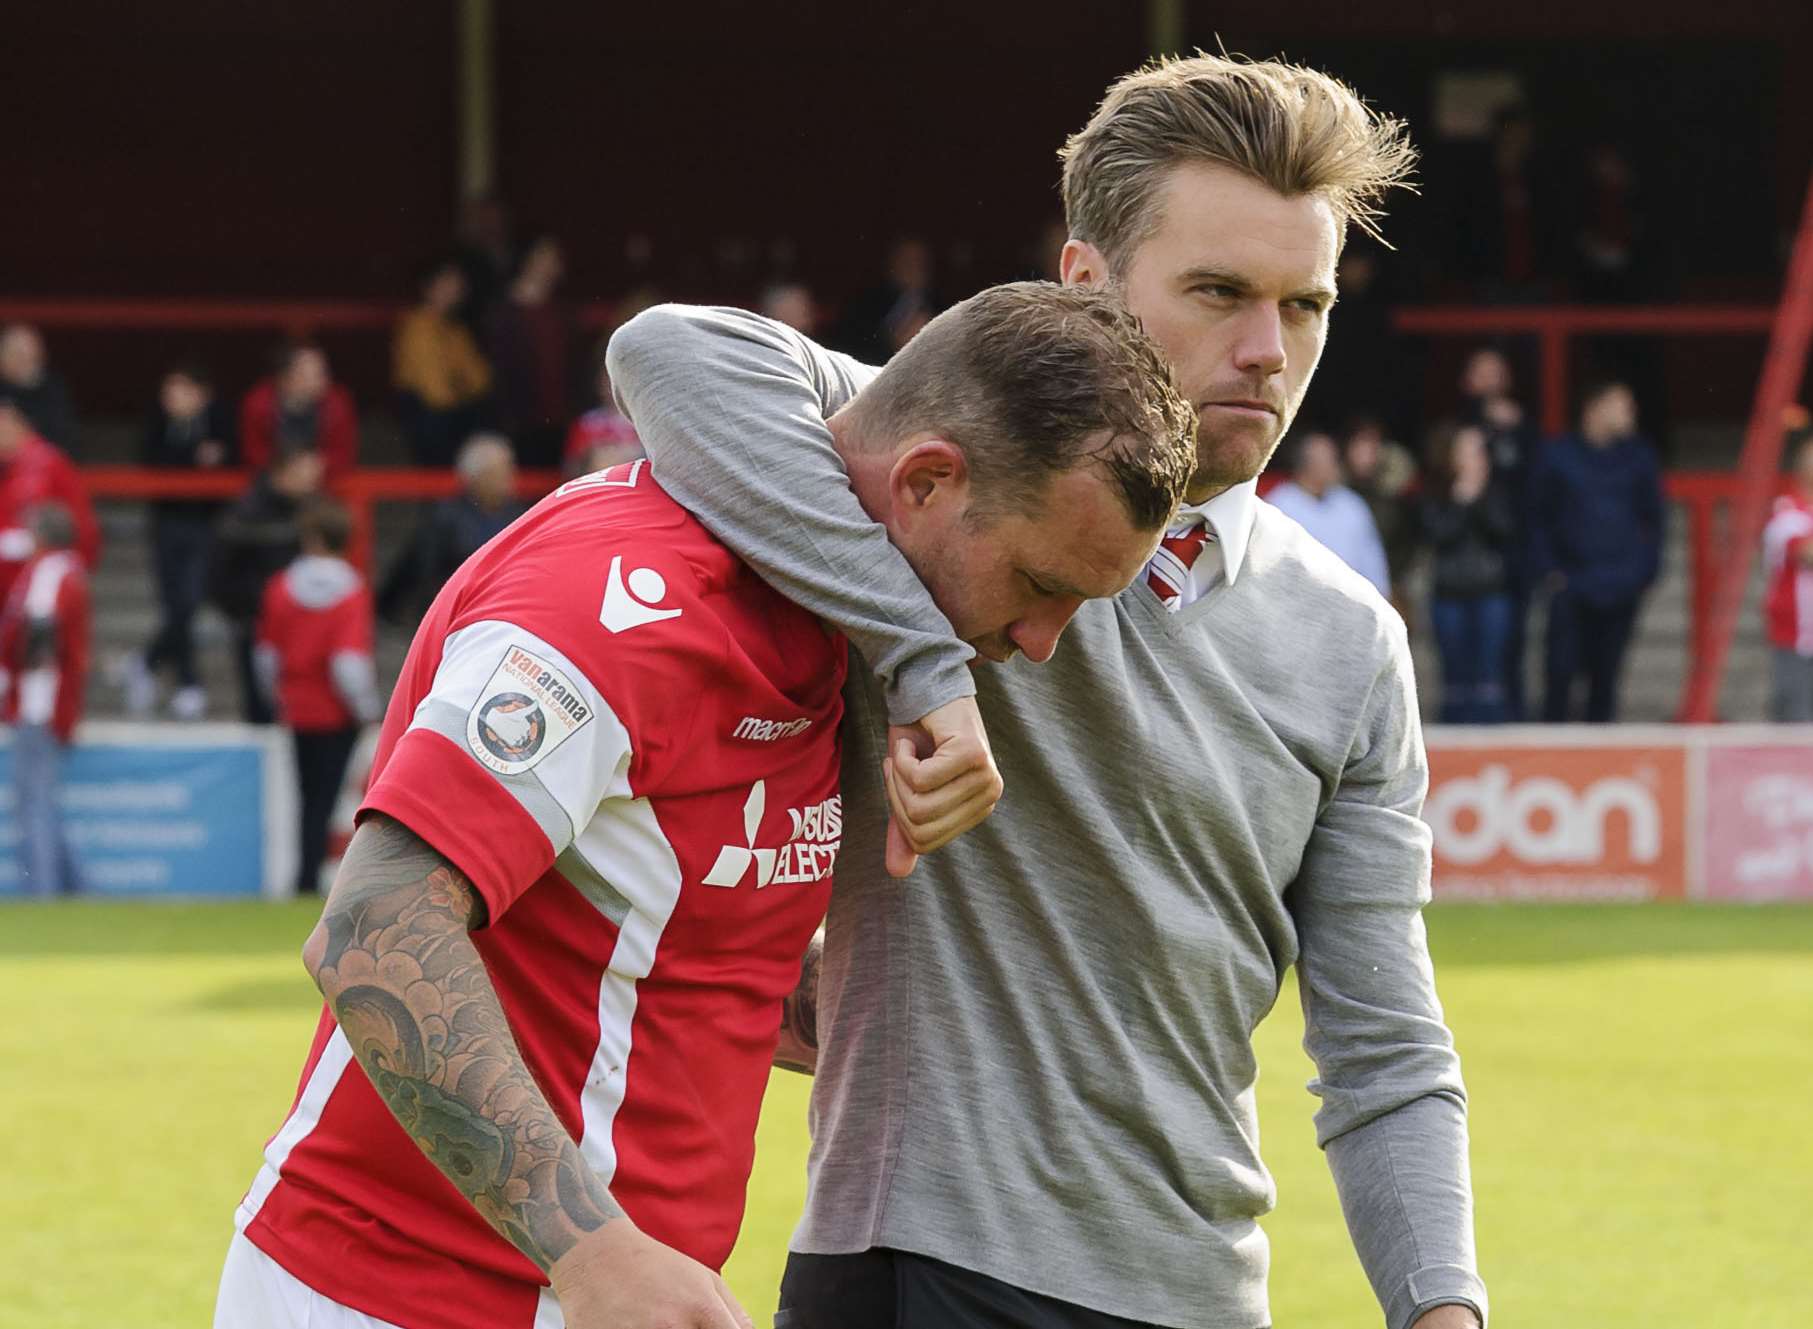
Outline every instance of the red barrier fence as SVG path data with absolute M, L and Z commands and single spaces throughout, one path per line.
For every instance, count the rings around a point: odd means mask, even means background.
M 157 298 L 104 300 L 11 298 L 0 300 L 0 322 L 27 322 L 46 328 L 116 331 L 276 331 L 290 335 L 308 335 L 325 331 L 388 331 L 409 307 L 402 302 L 386 300 L 206 300 Z M 617 306 L 596 300 L 576 306 L 580 324 L 593 328 L 608 327 Z
M 1394 312 L 1394 324 L 1400 332 L 1425 335 L 1475 337 L 1518 334 L 1535 336 L 1538 342 L 1540 419 L 1543 431 L 1553 436 L 1569 428 L 1569 361 L 1572 340 L 1581 336 L 1618 335 L 1690 336 L 1695 335 L 1767 335 L 1774 312 L 1770 306 L 1682 306 L 1405 307 Z
M 1673 472 L 1665 478 L 1667 496 L 1684 510 L 1689 536 L 1691 631 L 1687 647 L 1688 689 L 1692 688 L 1698 667 L 1708 656 L 1714 598 L 1731 520 L 1730 506 L 1741 496 L 1740 479 L 1734 472 Z M 334 483 L 334 495 L 350 509 L 354 520 L 354 559 L 363 565 L 368 563 L 373 543 L 374 509 L 378 502 L 432 500 L 458 492 L 458 480 L 451 471 L 403 468 L 377 468 L 353 471 Z M 145 500 L 164 498 L 232 498 L 242 493 L 251 480 L 249 471 L 183 472 L 123 466 L 85 467 L 83 473 L 96 499 Z M 561 477 L 553 471 L 525 471 L 518 475 L 517 495 L 532 500 L 553 491 Z
M 333 496 L 348 507 L 353 520 L 352 559 L 362 567 L 368 564 L 374 536 L 374 510 L 377 502 L 434 500 L 459 492 L 459 481 L 452 470 L 405 468 L 376 468 L 351 471 L 330 483 Z M 171 498 L 234 498 L 244 492 L 251 482 L 251 472 L 242 470 L 192 471 L 159 470 L 129 466 L 88 466 L 81 471 L 94 498 L 121 500 Z M 516 495 L 533 501 L 549 493 L 562 481 L 558 472 L 530 470 L 518 472 Z

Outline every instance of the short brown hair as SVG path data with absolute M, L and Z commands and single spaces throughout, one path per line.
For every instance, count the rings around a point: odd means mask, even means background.
M 338 502 L 324 498 L 310 501 L 298 515 L 298 529 L 301 540 L 317 542 L 331 554 L 343 554 L 350 545 L 352 533 L 352 520 L 349 511 Z
M 1095 245 L 1117 272 L 1158 223 L 1157 194 L 1172 168 L 1191 162 L 1222 165 L 1245 173 L 1287 197 L 1313 193 L 1327 198 L 1343 228 L 1350 222 L 1379 239 L 1380 198 L 1393 186 L 1409 186 L 1416 155 L 1402 120 L 1373 111 L 1343 82 L 1320 72 L 1275 60 L 1255 62 L 1198 53 L 1195 57 L 1159 59 L 1113 83 L 1087 125 L 1060 148 L 1066 216 L 1072 237 Z
M 1028 281 L 992 287 L 942 313 L 925 326 L 887 365 L 851 406 L 860 439 L 892 443 L 917 432 L 931 430 L 963 448 L 980 512 L 1037 510 L 1051 478 L 1091 461 L 1105 469 L 1136 528 L 1149 531 L 1167 524 L 1195 467 L 1195 412 L 1178 392 L 1167 360 L 1116 296 L 1104 290 Z

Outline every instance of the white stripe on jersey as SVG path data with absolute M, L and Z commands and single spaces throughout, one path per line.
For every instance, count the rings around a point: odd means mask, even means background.
M 600 983 L 598 1006 L 600 1036 L 582 1096 L 582 1157 L 608 1185 L 614 1177 L 617 1157 L 612 1136 L 615 1117 L 624 1100 L 639 982 L 650 974 L 662 935 L 679 899 L 683 879 L 677 858 L 648 800 L 617 800 L 601 806 L 576 845 L 585 858 L 631 905 Z
M 75 566 L 76 556 L 67 552 L 49 553 L 35 565 L 25 596 L 24 613 L 27 618 L 41 619 L 53 617 L 62 583 Z
M 532 632 L 502 620 L 484 620 L 449 634 L 431 688 L 418 704 L 409 728 L 438 731 L 481 767 L 468 739 L 465 724 L 472 711 L 488 700 L 483 694 L 512 646 L 547 661 L 563 673 L 591 709 L 591 717 L 577 732 L 519 773 L 506 776 L 484 766 L 526 809 L 549 835 L 555 855 L 562 853 L 578 831 L 587 827 L 601 801 L 629 797 L 628 773 L 631 751 L 629 735 L 593 682 L 563 653 Z M 537 783 L 564 813 L 569 826 L 554 828 L 540 812 Z
M 281 1169 L 292 1151 L 318 1124 L 327 1102 L 354 1058 L 349 1043 L 337 1025 L 306 1083 L 290 1116 L 265 1149 L 263 1166 L 234 1216 L 236 1228 L 242 1232 L 254 1219 L 280 1178 Z
M 1802 567 L 1795 572 L 1796 618 L 1796 652 L 1803 656 L 1813 656 L 1813 569 Z

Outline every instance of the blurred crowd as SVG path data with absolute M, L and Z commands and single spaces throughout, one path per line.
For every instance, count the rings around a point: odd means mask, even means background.
M 148 391 L 136 462 L 172 476 L 225 472 L 250 481 L 150 500 L 150 555 L 160 617 L 154 634 L 117 666 L 128 712 L 194 721 L 212 712 L 197 656 L 196 615 L 208 604 L 227 622 L 242 717 L 294 730 L 307 845 L 319 843 L 359 727 L 374 715 L 373 618 L 408 626 L 462 561 L 520 513 L 518 470 L 578 475 L 642 455 L 634 429 L 613 403 L 599 332 L 586 333 L 565 291 L 566 255 L 553 235 L 516 236 L 496 199 L 471 203 L 451 245 L 422 269 L 392 333 L 389 400 L 357 402 L 316 340 L 282 344 L 259 380 L 229 388 L 198 363 L 174 359 Z M 1544 438 L 1502 347 L 1479 346 L 1467 358 L 1443 418 L 1428 422 L 1424 399 L 1409 399 L 1379 248 L 1358 236 L 1341 258 L 1339 326 L 1303 416 L 1260 488 L 1388 597 L 1440 656 L 1440 720 L 1464 724 L 1616 719 L 1621 670 L 1641 604 L 1660 567 L 1665 512 L 1658 461 L 1628 377 L 1602 378 L 1579 396 L 1572 429 Z M 36 327 L 0 328 L 0 680 L 7 720 L 19 725 L 20 778 L 53 788 L 56 756 L 80 715 L 89 653 L 87 573 L 97 562 L 102 535 L 78 465 L 76 406 Z M 1628 167 L 1613 149 L 1594 152 L 1569 264 L 1560 263 L 1524 121 L 1503 116 L 1472 198 L 1471 251 L 1454 262 L 1480 284 L 1475 298 L 1629 297 L 1640 260 Z M 980 283 L 960 265 L 941 279 L 938 252 L 923 238 L 902 235 L 886 248 L 872 281 L 831 302 L 794 278 L 731 284 L 761 312 L 870 363 L 885 361 L 956 297 Z M 1813 444 L 1766 542 L 1776 718 L 1813 720 Z M 410 463 L 455 474 L 458 492 L 426 509 L 369 586 L 351 560 L 354 530 L 334 491 L 365 460 L 363 411 L 391 419 Z M 22 816 L 45 819 L 35 881 L 74 874 L 48 811 L 22 798 Z M 1056 278 L 1062 225 L 1043 229 L 1017 275 Z M 647 280 L 616 304 L 616 322 L 666 295 Z M 311 889 L 319 855 L 303 863 L 302 889 Z
M 1280 451 L 1288 475 L 1265 494 L 1391 599 L 1413 628 L 1427 625 L 1441 662 L 1440 719 L 1446 723 L 1610 721 L 1617 716 L 1619 680 L 1642 598 L 1659 573 L 1666 508 L 1655 448 L 1640 430 L 1636 397 L 1627 383 L 1609 379 L 1590 384 L 1581 395 L 1574 428 L 1544 439 L 1515 389 L 1510 363 L 1500 350 L 1484 346 L 1467 357 L 1454 414 L 1434 424 L 1416 449 L 1391 438 L 1377 416 L 1359 415 L 1338 431 L 1306 425 Z M 1526 678 L 1531 623 L 1541 618 L 1540 692 Z

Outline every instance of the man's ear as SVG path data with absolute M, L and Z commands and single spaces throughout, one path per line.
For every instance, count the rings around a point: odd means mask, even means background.
M 967 509 L 969 484 L 967 460 L 961 448 L 945 439 L 930 437 L 911 446 L 896 459 L 889 476 L 892 507 L 898 521 L 916 523 L 926 518 L 944 519 L 959 514 Z
M 1107 284 L 1110 275 L 1109 266 L 1103 254 L 1091 243 L 1071 238 L 1066 243 L 1061 253 L 1059 271 L 1064 285 L 1095 286 Z

